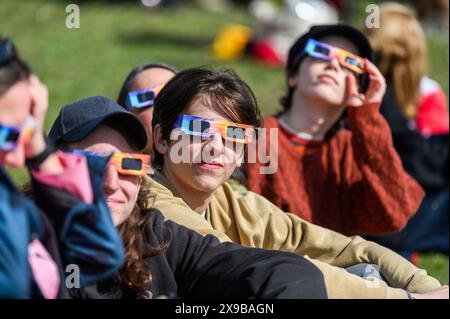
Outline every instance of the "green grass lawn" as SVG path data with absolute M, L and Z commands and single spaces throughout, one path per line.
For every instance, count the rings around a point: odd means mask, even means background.
M 1 34 L 11 36 L 22 54 L 32 67 L 34 71 L 49 88 L 50 104 L 47 122 L 47 129 L 56 117 L 61 106 L 78 99 L 93 95 L 105 95 L 115 100 L 122 82 L 131 67 L 149 61 L 163 61 L 181 68 L 203 65 L 233 68 L 251 87 L 254 91 L 264 114 L 272 113 L 279 109 L 278 100 L 284 92 L 284 72 L 280 69 L 272 69 L 247 59 L 229 62 L 215 60 L 210 54 L 209 46 L 217 32 L 227 23 L 238 23 L 251 26 L 251 19 L 242 8 L 233 8 L 225 14 L 207 12 L 201 8 L 187 7 L 176 10 L 153 11 L 147 10 L 133 2 L 127 1 L 120 4 L 109 4 L 105 1 L 81 1 L 81 29 L 66 29 L 65 24 L 66 17 L 65 6 L 73 1 L 1 0 L 0 7 Z M 440 82 L 448 96 L 448 42 L 441 33 L 432 33 L 429 40 L 431 76 Z M 444 283 L 448 283 L 448 257 L 436 254 L 424 256 L 421 260 L 421 265 Z M 24 182 L 27 178 L 25 171 L 15 171 L 11 174 L 18 183 Z M 364 14 L 364 1 L 358 2 L 357 10 Z M 357 24 L 363 21 L 355 16 L 353 22 Z

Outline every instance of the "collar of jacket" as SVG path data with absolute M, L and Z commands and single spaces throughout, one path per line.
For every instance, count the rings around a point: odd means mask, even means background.
M 169 190 L 171 190 L 170 185 L 171 187 L 170 183 L 164 175 L 158 170 L 154 170 L 154 174 L 153 174 L 150 176 L 151 178 L 165 187 Z

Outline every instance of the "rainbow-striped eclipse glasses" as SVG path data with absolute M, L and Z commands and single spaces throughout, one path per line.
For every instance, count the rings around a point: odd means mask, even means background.
M 5 152 L 14 150 L 19 143 L 26 143 L 31 137 L 36 127 L 36 121 L 30 114 L 22 127 L 17 127 L 0 124 L 0 151 L 5 151 Z
M 134 109 L 142 109 L 147 108 L 153 106 L 157 95 L 163 87 L 163 84 L 155 87 L 139 90 L 129 92 L 127 98 L 125 107 L 129 110 Z
M 247 144 L 253 140 L 255 134 L 255 130 L 254 126 L 224 121 L 219 121 L 188 115 L 179 115 L 174 123 L 173 128 L 181 130 L 184 133 L 188 135 L 206 137 L 208 138 L 217 132 L 220 133 L 224 140 L 245 144 Z
M 73 154 L 97 156 L 105 158 L 111 157 L 109 162 L 114 165 L 118 173 L 125 175 L 143 176 L 149 173 L 151 168 L 150 164 L 151 158 L 149 155 L 141 154 L 119 153 L 121 152 L 114 153 L 96 152 L 85 150 L 80 150 L 76 149 L 69 152 Z
M 364 58 L 347 51 L 319 41 L 310 38 L 307 42 L 304 50 L 309 56 L 323 60 L 328 61 L 335 57 L 338 58 L 340 64 L 345 67 L 359 74 L 365 73 L 365 62 Z

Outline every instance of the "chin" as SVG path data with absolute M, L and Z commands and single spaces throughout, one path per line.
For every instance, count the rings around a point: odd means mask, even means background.
M 124 220 L 120 219 L 122 218 L 116 217 L 113 215 L 112 218 L 114 226 L 117 227 L 121 225 L 119 224 L 122 224 Z
M 209 192 L 214 192 L 217 188 L 221 186 L 223 182 L 216 177 L 208 176 L 201 176 L 193 179 L 193 181 L 196 185 L 196 188 L 201 191 L 211 193 Z
M 113 209 L 110 209 L 111 214 L 114 226 L 117 227 L 121 224 L 127 219 L 128 215 L 124 214 L 123 213 Z
M 115 217 L 117 218 L 113 217 L 113 223 L 115 227 L 118 227 L 119 226 L 127 220 L 127 217 L 119 216 Z
M 342 103 L 343 97 L 341 97 L 340 92 L 336 92 L 336 91 L 330 88 L 331 89 L 325 89 L 321 90 L 316 94 L 316 98 L 321 100 L 326 103 L 335 106 L 340 106 Z

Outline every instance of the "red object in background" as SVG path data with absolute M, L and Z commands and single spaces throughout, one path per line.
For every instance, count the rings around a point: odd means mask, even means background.
M 254 58 L 271 66 L 275 67 L 279 67 L 284 65 L 284 63 L 279 57 L 277 53 L 274 49 L 270 41 L 264 40 L 260 40 L 260 41 L 253 43 L 251 50 L 251 54 Z
M 344 0 L 328 0 L 327 2 L 335 7 L 339 12 L 343 10 L 344 4 Z
M 413 265 L 418 266 L 418 265 L 420 261 L 420 256 L 418 252 L 414 252 L 414 254 L 413 252 L 410 258 L 410 261 Z
M 425 136 L 428 136 L 438 134 L 449 134 L 449 116 L 447 108 L 447 102 L 445 93 L 439 88 L 438 88 L 421 97 L 418 104 L 418 113 L 416 119 L 416 126 L 419 132 Z

